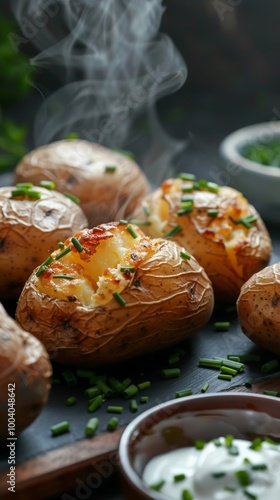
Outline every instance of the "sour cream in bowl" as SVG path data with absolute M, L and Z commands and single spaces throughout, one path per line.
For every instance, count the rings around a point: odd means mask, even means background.
M 238 393 L 221 393 L 187 397 L 160 405 L 142 414 L 129 424 L 122 435 L 119 448 L 120 467 L 126 499 L 141 500 L 146 499 L 169 500 L 240 500 L 255 499 L 278 500 L 280 491 L 280 401 L 275 398 L 256 394 Z

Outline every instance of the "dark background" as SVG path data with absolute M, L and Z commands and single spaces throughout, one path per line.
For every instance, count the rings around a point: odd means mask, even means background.
M 188 70 L 188 78 L 182 88 L 174 94 L 160 100 L 158 107 L 159 116 L 165 128 L 176 138 L 189 138 L 189 148 L 176 159 L 176 169 L 195 171 L 205 174 L 221 169 L 221 161 L 218 154 L 218 147 L 221 140 L 229 133 L 240 127 L 253 123 L 271 120 L 275 114 L 274 110 L 280 109 L 280 72 L 279 55 L 280 41 L 279 18 L 279 0 L 220 0 L 166 0 L 167 8 L 162 20 L 162 31 L 168 33 L 185 59 Z M 30 95 L 24 100 L 3 110 L 5 114 L 29 125 L 28 146 L 33 148 L 32 129 L 35 114 L 43 99 L 40 94 L 32 89 Z M 113 477 L 102 485 L 91 498 L 97 500 L 122 500 L 117 478 Z M 58 85 L 51 74 L 40 72 L 34 77 L 38 87 L 50 91 Z M 36 50 L 30 43 L 24 47 L 29 56 L 36 54 Z M 0 13 L 9 13 L 9 5 L 1 0 Z

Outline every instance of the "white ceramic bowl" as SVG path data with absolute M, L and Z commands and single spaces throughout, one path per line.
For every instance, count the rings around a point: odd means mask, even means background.
M 240 152 L 248 145 L 260 144 L 268 146 L 275 139 L 280 137 L 280 122 L 271 120 L 273 121 L 253 125 L 242 128 L 232 133 L 225 138 L 220 145 L 220 152 L 221 156 L 224 161 L 224 170 L 220 172 L 220 177 L 225 179 L 227 184 L 241 191 L 250 202 L 259 211 L 262 218 L 267 222 L 280 225 L 280 168 L 272 166 L 263 165 L 245 158 Z

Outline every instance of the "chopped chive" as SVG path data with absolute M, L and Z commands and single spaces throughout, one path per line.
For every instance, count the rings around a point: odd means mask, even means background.
M 77 379 L 74 373 L 70 370 L 64 370 L 62 373 L 62 375 L 68 386 L 69 387 L 75 387 L 77 384 Z
M 193 208 L 191 207 L 185 207 L 187 208 L 182 208 L 178 210 L 176 211 L 178 212 L 176 212 L 178 216 L 186 215 L 192 212 L 193 210 Z
M 31 189 L 29 189 L 26 194 L 29 198 L 36 199 L 40 199 L 41 197 L 41 193 L 38 191 Z
M 191 255 L 184 251 L 182 251 L 181 250 L 180 255 L 183 259 L 189 260 L 191 259 Z
M 258 496 L 252 493 L 247 490 L 242 491 L 244 492 L 244 495 L 253 500 L 257 500 L 258 498 Z
M 147 226 L 151 225 L 151 222 L 143 220 L 131 219 L 130 218 L 129 223 L 139 226 Z
M 95 372 L 91 370 L 81 369 L 77 369 L 76 373 L 78 377 L 84 378 L 88 378 L 90 382 L 91 383 L 95 382 L 96 376 L 95 377 Z
M 201 392 L 204 393 L 207 391 L 209 387 L 209 383 L 207 381 L 206 384 L 205 382 L 201 388 Z
M 144 213 L 146 217 L 150 216 L 150 211 L 147 205 L 144 205 L 143 208 Z
M 192 494 L 189 490 L 185 489 L 182 492 L 182 500 L 193 500 L 193 496 Z
M 185 193 L 189 193 L 193 191 L 194 189 L 193 183 L 192 185 L 184 186 L 182 186 L 182 192 Z
M 236 492 L 236 489 L 233 487 L 229 486 L 225 486 L 224 489 L 224 490 L 232 493 Z
M 263 463 L 258 463 L 260 464 L 252 464 L 251 467 L 252 470 L 267 470 L 267 464 Z
M 140 403 L 147 403 L 149 399 L 149 397 L 147 396 L 141 396 L 140 399 Z
M 126 301 L 119 293 L 115 292 L 112 294 L 114 298 L 120 305 L 124 307 L 126 305 Z
M 178 363 L 180 360 L 180 358 L 178 354 L 174 353 L 172 353 L 171 355 L 170 353 L 168 360 L 168 364 L 171 365 Z
M 150 485 L 149 488 L 155 491 L 160 491 L 164 485 L 165 483 L 165 481 L 163 480 L 161 480 L 156 483 Z
M 178 482 L 182 481 L 186 479 L 186 475 L 183 473 L 179 473 L 181 474 L 177 474 L 173 476 L 173 478 L 174 482 Z
M 109 384 L 115 393 L 119 394 L 120 393 L 123 391 L 123 388 L 122 384 L 119 380 L 114 377 L 110 377 L 108 380 Z
M 149 381 L 144 381 L 146 382 L 142 382 L 138 384 L 137 385 L 137 386 L 139 390 L 140 391 L 144 390 L 150 387 L 151 386 L 151 382 Z
M 252 382 L 248 380 L 247 379 L 244 383 L 245 387 L 250 388 L 252 388 Z
M 252 481 L 249 472 L 246 470 L 239 470 L 235 472 L 235 475 L 238 481 L 241 486 L 248 486 Z
M 84 248 L 81 244 L 77 238 L 73 237 L 72 236 L 71 241 L 72 243 L 78 251 L 78 252 L 82 252 Z
M 220 471 L 222 472 L 215 472 L 211 474 L 213 478 L 217 478 L 217 479 L 225 476 L 226 474 L 227 473 Z
M 59 379 L 52 378 L 51 380 L 51 384 L 54 385 L 60 385 L 61 384 L 61 380 Z
M 264 441 L 260 438 L 258 437 L 254 439 L 253 440 L 249 448 L 254 450 L 256 451 L 260 451 L 262 447 L 262 442 Z
M 206 186 L 209 191 L 212 192 L 217 193 L 219 190 L 219 185 L 215 183 L 211 182 L 207 182 L 207 186 Z
M 13 189 L 11 192 L 11 197 L 13 198 L 17 197 L 26 196 L 27 194 L 27 189 L 25 188 L 16 188 L 18 189 Z
M 128 220 L 122 219 L 120 219 L 119 222 L 120 224 L 124 225 L 128 224 Z
M 265 390 L 264 389 L 263 394 L 274 397 L 280 397 L 280 393 L 278 391 L 270 390 Z
M 230 322 L 228 321 L 224 321 L 226 322 L 215 322 L 214 325 L 214 330 L 217 331 L 228 331 L 230 327 Z
M 60 279 L 73 280 L 76 278 L 70 275 L 64 274 L 60 274 L 62 275 L 53 275 L 52 278 L 55 279 Z
M 96 380 L 96 385 L 100 390 L 106 397 L 110 397 L 113 393 L 113 392 L 112 388 L 108 386 L 104 380 L 100 377 L 99 379 L 99 376 Z
M 93 412 L 99 408 L 102 405 L 103 399 L 102 395 L 97 395 L 90 403 L 87 408 L 88 412 Z
M 180 368 L 167 368 L 169 369 L 165 369 L 161 370 L 161 374 L 164 379 L 168 379 L 175 378 L 180 376 L 181 372 Z
M 268 372 L 273 370 L 279 366 L 279 362 L 276 358 L 265 363 L 261 366 L 261 371 L 264 373 Z
M 66 134 L 64 138 L 66 140 L 70 141 L 75 140 L 79 138 L 79 135 L 75 132 L 71 132 L 67 134 Z
M 95 434 L 98 428 L 99 424 L 99 420 L 97 417 L 93 417 L 88 420 L 88 421 L 85 428 L 85 435 L 89 437 Z
M 227 355 L 227 359 L 231 360 L 232 361 L 240 362 L 240 356 L 234 355 Z
M 179 398 L 192 395 L 193 393 L 194 392 L 190 389 L 183 389 L 185 390 L 176 391 L 175 394 L 175 398 Z
M 84 391 L 84 395 L 86 399 L 92 399 L 101 394 L 102 391 L 101 391 L 99 387 L 95 386 L 89 388 Z
M 79 204 L 80 204 L 80 199 L 74 195 L 70 193 L 66 192 L 62 193 L 64 194 L 64 196 L 68 198 L 74 202 L 74 203 Z
M 243 355 L 228 355 L 228 359 L 233 359 L 232 356 L 238 357 L 240 362 L 244 363 L 255 362 L 260 362 L 261 360 L 261 356 L 258 354 L 245 354 Z
M 131 385 L 132 381 L 130 378 L 126 378 L 126 380 L 125 378 L 121 384 L 122 384 L 122 391 L 123 391 L 129 387 Z
M 33 183 L 27 182 L 21 182 L 23 183 L 18 183 L 16 184 L 16 188 L 20 189 L 29 190 L 27 189 L 33 188 Z
M 121 414 L 123 412 L 123 408 L 124 407 L 120 406 L 109 405 L 107 408 L 107 412 L 110 413 L 114 413 Z
M 237 375 L 238 371 L 235 369 L 225 366 L 222 365 L 220 371 L 221 369 L 221 373 L 223 373 L 228 374 L 233 376 Z
M 57 244 L 59 248 L 64 248 L 65 246 L 63 242 L 59 241 Z
M 222 446 L 222 444 L 219 438 L 215 438 L 214 440 L 213 438 L 213 442 L 216 447 L 218 447 Z
M 234 436 L 230 434 L 229 434 L 225 436 L 225 446 L 228 448 L 232 446 L 234 438 Z
M 53 257 L 51 256 L 49 256 L 41 265 L 36 273 L 37 278 L 38 277 L 42 274 L 44 273 L 44 272 L 47 268 L 53 261 Z
M 218 379 L 227 380 L 227 381 L 231 381 L 232 377 L 232 375 L 230 375 L 221 373 L 218 375 Z
M 130 406 L 130 410 L 133 414 L 134 413 L 138 411 L 138 405 L 136 400 L 135 399 L 131 399 L 130 401 L 129 408 Z
M 133 227 L 129 225 L 128 227 L 127 225 L 127 230 L 131 235 L 135 240 L 138 236 L 137 232 L 135 231 Z
M 66 401 L 66 405 L 69 406 L 73 406 L 76 402 L 77 400 L 75 396 L 71 396 L 67 398 Z
M 136 385 L 132 384 L 131 384 L 123 391 L 123 395 L 125 399 L 129 399 L 136 395 L 138 392 L 138 387 Z
M 193 181 L 197 178 L 196 177 L 194 174 L 182 172 L 178 174 L 175 177 L 185 181 Z
M 194 199 L 192 195 L 185 196 L 187 195 L 183 195 L 180 200 L 181 204 L 184 205 L 184 208 L 187 208 L 187 206 L 193 206 L 194 200 Z
M 244 459 L 244 463 L 248 465 L 252 465 L 251 464 L 250 460 L 246 457 Z
M 243 363 L 236 362 L 228 359 L 215 356 L 214 359 L 216 360 L 220 360 L 222 366 L 227 366 L 227 367 L 236 369 L 240 372 L 244 370 L 245 366 Z
M 116 417 L 112 417 L 109 421 L 107 425 L 107 430 L 112 432 L 113 431 L 117 428 L 119 423 L 119 419 Z
M 252 215 L 245 216 L 241 218 L 237 219 L 231 219 L 234 224 L 241 224 L 245 226 L 246 228 L 250 228 L 252 227 L 252 223 L 257 222 L 255 221 L 259 218 L 257 216 L 252 214 Z
M 182 231 L 183 230 L 182 226 L 178 225 L 175 226 L 162 236 L 164 237 L 162 238 L 167 238 L 172 237 L 176 235 Z
M 39 185 L 44 188 L 50 190 L 54 190 L 56 186 L 55 183 L 56 182 L 45 180 L 41 180 L 43 181 L 40 181 Z
M 218 210 L 216 209 L 209 209 L 207 212 L 208 217 L 216 217 L 218 214 Z
M 202 450 L 205 446 L 205 444 L 206 444 L 204 440 L 200 439 L 199 439 L 197 440 L 196 440 L 194 444 L 196 449 L 198 450 Z
M 59 260 L 60 259 L 64 256 L 70 252 L 71 252 L 71 248 L 70 247 L 66 247 L 65 249 L 56 255 L 55 260 Z
M 117 170 L 117 166 L 109 165 L 107 166 L 105 166 L 105 172 L 108 173 L 112 173 L 116 171 Z
M 239 450 L 237 446 L 233 445 L 231 445 L 228 449 L 228 453 L 233 456 L 238 456 L 239 454 Z
M 70 425 L 68 421 L 63 421 L 59 423 L 54 425 L 50 428 L 51 433 L 53 437 L 57 436 L 69 431 L 70 429 Z
M 220 368 L 222 365 L 222 360 L 210 358 L 200 358 L 199 361 L 199 366 L 207 367 L 211 368 L 215 368 L 220 369 Z
M 131 267 L 127 266 L 128 267 L 120 267 L 120 272 L 129 272 L 134 273 L 135 271 L 135 267 Z

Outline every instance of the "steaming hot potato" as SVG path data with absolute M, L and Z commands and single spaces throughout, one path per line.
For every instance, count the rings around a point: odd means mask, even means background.
M 15 169 L 15 182 L 21 182 L 30 181 L 37 185 L 43 178 L 55 182 L 57 192 L 69 192 L 79 198 L 81 207 L 84 211 L 88 219 L 90 227 L 113 220 L 118 220 L 124 218 L 129 218 L 131 214 L 144 195 L 149 192 L 149 184 L 144 174 L 135 162 L 123 154 L 84 140 L 62 140 L 36 149 L 25 156 Z
M 19 296 L 25 282 L 33 270 L 50 253 L 57 247 L 59 241 L 63 240 L 74 232 L 87 226 L 87 219 L 79 206 L 68 198 L 60 193 L 40 187 L 34 187 L 30 184 L 24 187 L 0 187 L 0 299 L 17 299 Z
M 52 374 L 52 370 L 48 355 L 44 347 L 35 337 L 24 331 L 18 325 L 6 312 L 1 303 L 0 306 L 0 365 L 1 369 L 0 374 L 0 440 L 7 440 L 8 420 L 8 408 L 12 409 L 13 398 L 15 398 L 14 409 L 15 407 L 15 430 L 12 425 L 9 427 L 12 432 L 16 431 L 17 434 L 29 425 L 39 414 L 48 398 L 50 387 L 50 378 Z
M 254 342 L 260 346 L 271 351 L 275 354 L 280 355 L 280 262 L 267 267 L 255 274 L 243 285 L 237 303 L 237 308 L 241 326 L 244 333 Z
M 270 238 L 266 228 L 260 216 L 240 192 L 228 187 L 220 187 L 213 183 L 205 181 L 195 181 L 190 174 L 182 174 L 177 178 L 172 178 L 164 181 L 160 188 L 146 197 L 136 212 L 135 217 L 144 220 L 147 225 L 142 226 L 145 233 L 152 237 L 165 237 L 170 238 L 186 248 L 198 261 L 204 268 L 212 282 L 216 300 L 221 301 L 235 301 L 244 282 L 253 274 L 267 265 L 272 251 Z
M 55 361 L 92 367 L 103 364 L 115 362 L 154 351 L 176 343 L 192 334 L 208 321 L 213 309 L 213 293 L 210 281 L 202 267 L 175 242 L 159 239 L 151 240 L 136 226 L 114 222 L 77 232 L 74 237 L 66 240 L 64 250 L 52 253 L 53 260 L 47 267 L 43 265 L 35 270 L 27 282 L 19 299 L 16 312 L 17 321 L 41 340 Z

